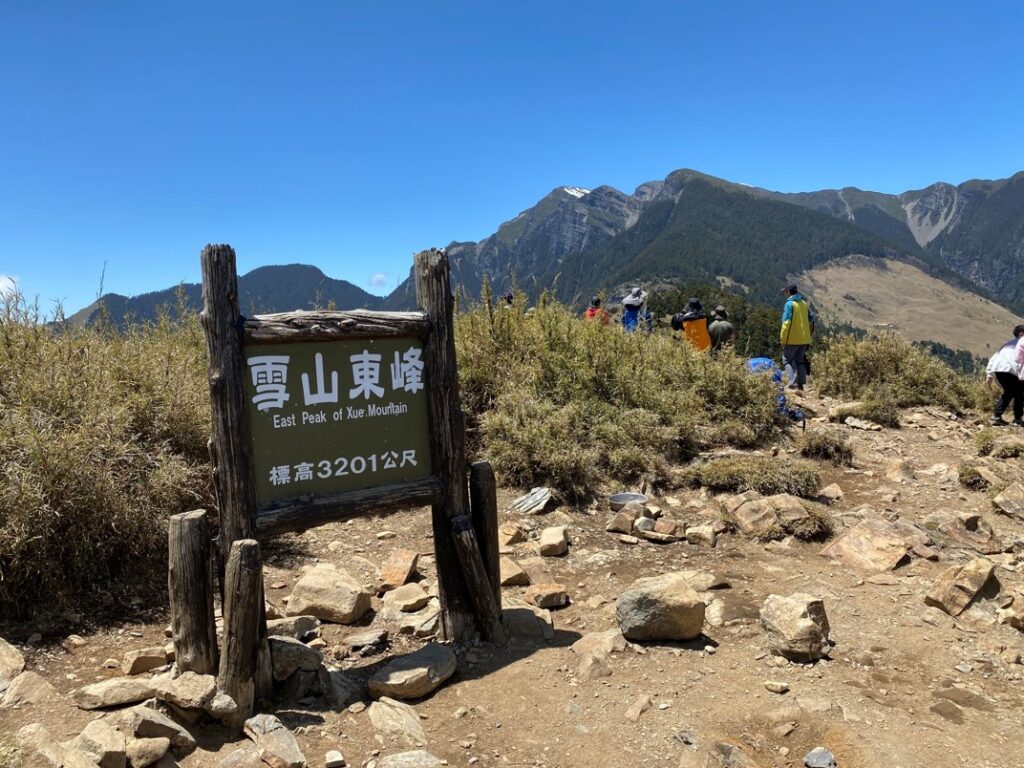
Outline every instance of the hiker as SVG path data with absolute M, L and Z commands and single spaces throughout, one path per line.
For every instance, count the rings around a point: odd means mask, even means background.
M 708 325 L 708 330 L 711 341 L 711 356 L 716 356 L 718 350 L 725 346 L 731 345 L 735 341 L 736 333 L 734 327 L 728 319 L 728 314 L 726 308 L 722 305 L 717 305 L 711 313 L 712 322 Z
M 602 302 L 600 296 L 594 296 L 591 300 L 590 307 L 584 312 L 584 318 L 589 321 L 598 321 L 603 325 L 609 325 L 609 313 L 600 306 Z
M 997 381 L 1002 389 L 1002 393 L 997 399 L 991 423 L 995 426 L 1004 426 L 1008 423 L 1003 418 L 1003 414 L 1012 401 L 1013 407 L 1013 425 L 1024 426 L 1024 383 L 1020 378 L 1022 350 L 1024 346 L 1019 342 L 1024 335 L 1024 325 L 1016 325 L 1013 330 L 1013 339 L 1006 342 L 991 356 L 986 367 L 986 385 L 991 386 L 993 379 Z
M 503 308 L 508 309 L 513 308 L 514 304 L 514 295 L 512 291 L 508 291 L 501 296 L 501 300 Z
M 707 317 L 699 299 L 694 297 L 687 302 L 683 312 L 672 316 L 672 328 L 683 332 L 683 338 L 699 351 L 705 351 L 710 350 L 712 344 L 708 329 Z
M 652 321 L 650 313 L 642 310 L 648 294 L 639 287 L 634 287 L 623 300 L 623 311 L 622 322 L 625 332 L 640 330 L 647 332 L 651 330 Z
M 783 309 L 780 339 L 782 346 L 788 388 L 802 391 L 806 382 L 808 367 L 806 359 L 807 350 L 810 344 L 817 317 L 794 283 L 782 289 L 787 296 Z

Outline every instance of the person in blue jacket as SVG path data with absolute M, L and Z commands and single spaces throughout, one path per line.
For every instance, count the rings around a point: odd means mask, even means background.
M 652 319 L 651 314 L 643 309 L 648 294 L 638 287 L 634 287 L 631 291 L 623 300 L 623 309 L 622 322 L 625 332 L 640 330 L 650 332 L 652 325 Z

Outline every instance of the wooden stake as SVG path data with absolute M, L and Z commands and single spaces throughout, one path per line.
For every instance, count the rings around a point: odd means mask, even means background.
M 469 594 L 473 603 L 479 628 L 485 639 L 500 644 L 505 644 L 507 640 L 501 619 L 500 599 L 496 601 L 492 591 L 493 587 L 486 572 L 476 537 L 470 519 L 464 515 L 451 520 L 453 537 L 461 569 L 467 585 Z M 439 538 L 439 532 L 435 532 L 435 538 Z
M 432 250 L 416 254 L 414 268 L 417 302 L 432 323 L 423 354 L 434 473 L 442 483 L 441 499 L 431 507 L 440 603 L 440 636 L 446 640 L 467 640 L 473 629 L 469 598 L 451 532 L 450 520 L 466 516 L 469 510 L 464 439 L 464 423 L 459 396 L 453 318 L 453 300 L 447 256 L 442 251 Z
M 495 601 L 500 613 L 502 601 L 498 544 L 498 514 L 496 492 L 496 479 L 491 465 L 487 462 L 477 462 L 471 465 L 469 485 L 470 494 L 471 518 L 485 571 L 491 586 Z
M 218 679 L 218 687 L 236 702 L 238 710 L 228 724 L 237 729 L 253 714 L 257 694 L 259 669 L 258 654 L 261 638 L 260 625 L 262 621 L 262 568 L 259 544 L 250 538 L 233 542 L 225 569 L 224 636 Z
M 177 667 L 181 672 L 192 671 L 198 674 L 217 674 L 217 645 L 213 595 L 214 583 L 210 533 L 205 509 L 172 515 L 169 522 L 168 542 L 169 552 L 168 583 L 172 632 Z

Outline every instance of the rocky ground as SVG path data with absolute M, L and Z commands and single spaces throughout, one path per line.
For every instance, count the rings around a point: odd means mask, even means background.
M 277 702 L 235 737 L 225 725 L 233 707 L 199 675 L 174 676 L 167 664 L 166 612 L 141 601 L 121 607 L 122 623 L 87 631 L 88 622 L 39 636 L 47 627 L 9 627 L 0 651 L 0 765 L 15 764 L 13 745 L 20 742 L 22 765 L 96 766 L 151 765 L 187 767 L 254 766 L 415 766 L 817 766 L 909 768 L 923 766 L 1024 767 L 1024 575 L 1024 489 L 1014 485 L 1024 447 L 1008 432 L 981 458 L 973 441 L 981 427 L 932 408 L 906 411 L 901 429 L 860 429 L 825 419 L 832 404 L 810 395 L 808 428 L 846 436 L 854 448 L 854 467 L 819 466 L 829 502 L 809 505 L 787 497 L 719 496 L 681 487 L 615 514 L 604 503 L 583 511 L 558 506 L 530 515 L 512 509 L 517 492 L 500 491 L 508 646 L 435 644 L 436 603 L 429 513 L 423 509 L 329 526 L 279 541 L 267 552 L 265 579 L 272 623 Z M 784 534 L 827 514 L 836 530 L 829 542 L 807 542 Z

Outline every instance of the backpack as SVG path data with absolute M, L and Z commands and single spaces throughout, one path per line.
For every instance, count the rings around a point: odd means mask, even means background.
M 685 314 L 683 313 L 677 313 L 672 315 L 671 320 L 671 329 L 675 331 L 679 331 L 683 329 L 684 324 Z

